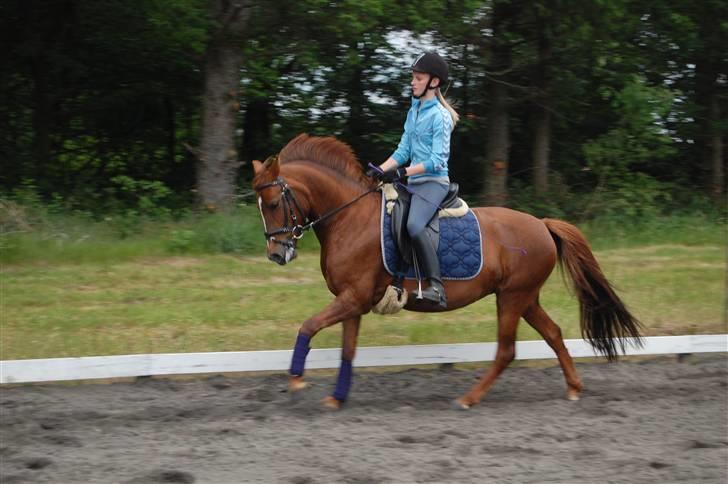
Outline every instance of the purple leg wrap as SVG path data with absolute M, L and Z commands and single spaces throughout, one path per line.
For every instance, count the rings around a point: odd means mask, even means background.
M 310 337 L 299 333 L 297 337 L 292 358 L 291 366 L 289 372 L 292 376 L 302 376 L 304 372 L 305 362 L 307 355 L 310 350 L 309 341 L 310 343 Z
M 352 361 L 342 360 L 333 397 L 342 402 L 346 401 L 350 389 L 352 377 Z

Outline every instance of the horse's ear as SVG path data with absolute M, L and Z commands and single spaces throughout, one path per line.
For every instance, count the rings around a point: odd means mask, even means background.
M 252 161 L 254 172 L 254 174 L 257 175 L 261 173 L 261 172 L 265 170 L 265 167 L 263 163 L 262 163 L 258 160 L 254 160 Z
M 279 164 L 278 155 L 272 155 L 265 161 L 264 165 L 268 170 L 273 178 L 277 178 L 279 174 L 280 169 Z

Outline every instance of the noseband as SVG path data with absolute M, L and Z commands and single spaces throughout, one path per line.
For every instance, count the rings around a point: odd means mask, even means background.
M 288 185 L 282 177 L 278 177 L 274 181 L 254 188 L 258 191 L 278 185 L 281 189 L 281 198 L 283 202 L 282 209 L 287 216 L 283 227 L 268 232 L 264 232 L 266 239 L 282 245 L 288 248 L 295 248 L 294 243 L 289 239 L 283 240 L 279 240 L 273 237 L 280 234 L 291 234 L 293 239 L 297 240 L 303 237 L 304 233 L 320 222 L 330 217 L 353 204 L 365 196 L 375 191 L 380 190 L 381 184 L 368 190 L 345 204 L 332 210 L 312 221 L 309 220 L 308 215 L 304 214 L 292 188 Z M 298 220 L 294 206 L 304 218 L 303 225 L 298 223 Z
M 305 231 L 312 225 L 304 214 L 292 188 L 284 181 L 282 177 L 278 177 L 273 182 L 262 185 L 255 189 L 258 191 L 275 186 L 279 186 L 281 190 L 282 209 L 285 215 L 287 213 L 284 226 L 269 232 L 264 232 L 266 239 L 293 249 L 294 244 L 290 239 L 282 240 L 275 239 L 275 236 L 281 234 L 292 234 L 292 238 L 297 240 L 303 237 Z M 296 209 L 305 218 L 302 225 L 298 223 L 298 218 L 296 214 Z M 288 225 L 290 221 L 293 225 Z

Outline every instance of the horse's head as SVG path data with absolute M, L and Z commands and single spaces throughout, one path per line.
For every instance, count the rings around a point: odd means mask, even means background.
M 253 187 L 258 195 L 258 203 L 263 221 L 265 234 L 267 242 L 267 255 L 270 260 L 284 266 L 296 257 L 296 244 L 298 239 L 302 237 L 306 221 L 306 216 L 294 192 L 287 182 L 280 177 L 280 166 L 277 156 L 271 156 L 263 163 L 257 160 L 253 161 L 254 172 Z

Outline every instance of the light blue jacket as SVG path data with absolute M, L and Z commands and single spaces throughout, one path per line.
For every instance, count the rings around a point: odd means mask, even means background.
M 410 161 L 412 165 L 424 164 L 425 168 L 425 173 L 410 177 L 410 182 L 415 183 L 433 180 L 441 182 L 448 182 L 448 161 L 450 153 L 450 140 L 453 122 L 450 114 L 444 106 L 435 98 L 422 102 L 418 99 L 413 98 L 411 107 L 408 112 L 402 137 L 396 151 L 391 155 L 400 167 Z

